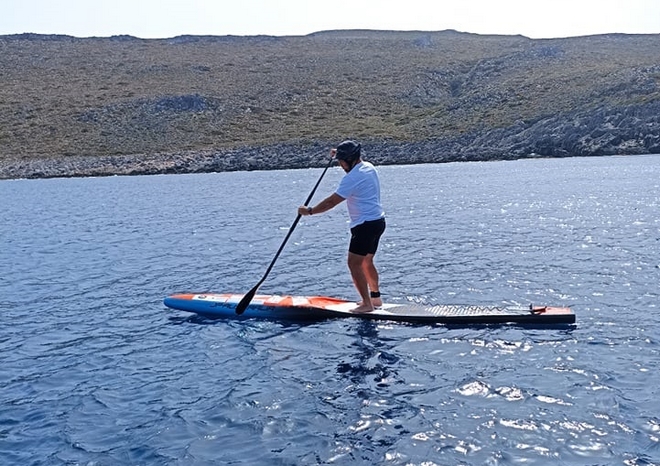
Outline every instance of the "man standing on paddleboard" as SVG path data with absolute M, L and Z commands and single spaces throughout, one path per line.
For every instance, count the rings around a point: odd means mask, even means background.
M 332 149 L 330 155 L 338 160 L 341 167 L 346 172 L 335 192 L 313 207 L 300 206 L 297 212 L 301 215 L 313 215 L 325 212 L 346 200 L 350 221 L 351 238 L 348 255 L 348 265 L 354 285 L 362 300 L 352 312 L 371 312 L 376 307 L 382 305 L 379 288 L 379 276 L 373 261 L 381 237 L 386 227 L 384 210 L 381 205 L 379 177 L 375 167 L 361 158 L 361 145 L 351 140 L 347 140 L 338 145 L 336 149 Z

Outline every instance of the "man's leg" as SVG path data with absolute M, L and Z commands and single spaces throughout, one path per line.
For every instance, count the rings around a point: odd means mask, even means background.
M 377 270 L 374 264 L 374 254 L 369 254 L 363 259 L 362 266 L 368 285 L 370 291 L 375 293 L 379 293 L 379 275 Z M 372 297 L 371 299 L 373 306 L 382 306 L 382 301 L 380 297 Z
M 348 254 L 348 266 L 356 289 L 362 300 L 358 307 L 352 311 L 355 312 L 370 312 L 374 310 L 369 291 L 369 286 L 363 265 L 366 260 L 366 256 L 363 256 L 350 252 Z

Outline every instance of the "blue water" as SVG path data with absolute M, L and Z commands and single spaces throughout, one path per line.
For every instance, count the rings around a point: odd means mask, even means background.
M 390 464 L 395 465 L 660 465 L 660 418 L 658 362 L 660 358 L 660 155 L 381 167 L 388 226 L 378 258 L 385 300 L 405 302 L 571 306 L 579 320 L 574 328 L 469 327 L 465 328 L 337 320 L 302 325 L 263 321 L 212 321 L 164 308 L 162 297 L 180 291 L 246 292 L 259 281 L 321 171 L 305 170 L 166 176 L 0 181 L 0 465 Z M 332 212 L 302 219 L 260 293 L 325 294 L 356 300 L 346 269 L 347 220 L 343 205 Z M 332 168 L 322 182 L 317 199 L 331 191 L 343 173 Z

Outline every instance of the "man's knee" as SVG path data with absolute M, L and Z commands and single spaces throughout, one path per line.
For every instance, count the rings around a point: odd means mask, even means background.
M 361 256 L 357 254 L 351 253 L 349 252 L 348 256 L 348 260 L 347 260 L 349 268 L 358 267 L 362 267 L 363 264 L 365 260 L 365 256 Z

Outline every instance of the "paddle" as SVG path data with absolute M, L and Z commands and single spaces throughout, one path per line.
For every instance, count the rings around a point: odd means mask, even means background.
M 271 270 L 300 219 L 302 215 L 298 214 L 289 231 L 276 254 L 260 281 L 246 294 L 244 296 L 238 304 L 235 311 L 237 315 L 241 315 L 245 310 L 254 297 L 260 285 L 264 282 Z M 308 206 L 313 197 L 315 192 L 328 169 L 332 164 L 334 160 L 334 157 L 332 157 L 319 178 L 304 204 L 304 206 Z

